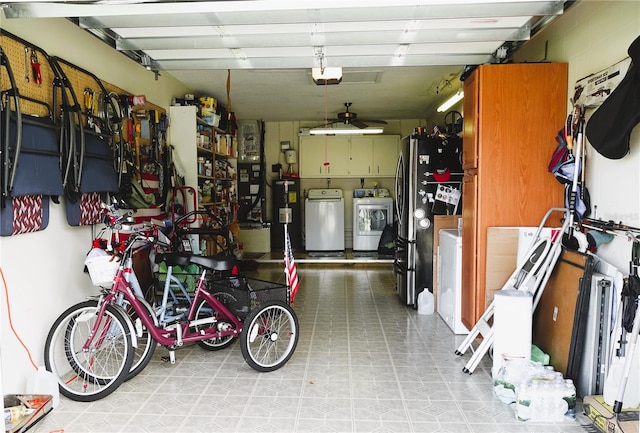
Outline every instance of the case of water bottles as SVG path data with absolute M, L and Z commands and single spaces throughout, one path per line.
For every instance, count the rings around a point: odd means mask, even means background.
M 544 366 L 540 363 L 527 360 L 512 360 L 505 363 L 495 375 L 494 380 L 494 391 L 501 401 L 511 405 L 514 409 L 516 417 L 519 421 L 550 422 L 556 423 L 576 419 L 576 389 L 572 380 L 563 378 L 562 373 L 555 371 L 552 366 Z
M 521 421 L 548 422 L 562 422 L 566 420 L 576 420 L 576 389 L 572 379 L 564 379 L 562 373 L 554 371 L 552 366 L 546 366 L 542 375 L 537 375 L 522 382 L 518 388 L 517 397 L 515 406 L 516 418 Z

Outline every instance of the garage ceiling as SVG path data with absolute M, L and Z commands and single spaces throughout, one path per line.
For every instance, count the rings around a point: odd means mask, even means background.
M 170 73 L 196 94 L 215 96 L 221 103 L 226 104 L 227 71 L 230 70 L 232 108 L 239 119 L 320 121 L 344 110 L 343 102 L 353 102 L 351 109 L 361 118 L 393 119 L 424 118 L 462 85 L 458 77 L 466 65 L 507 61 L 513 51 L 574 2 L 531 0 L 494 0 L 490 2 L 471 0 L 372 0 L 365 2 L 354 0 L 295 1 L 291 0 L 185 1 L 142 0 L 62 1 L 19 1 L 1 2 L 6 18 L 68 18 L 159 76 Z M 343 67 L 343 79 L 339 85 L 317 86 L 311 78 L 311 70 L 315 68 Z

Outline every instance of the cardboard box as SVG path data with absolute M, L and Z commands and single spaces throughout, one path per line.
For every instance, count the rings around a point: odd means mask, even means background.
M 207 113 L 216 113 L 217 107 L 217 101 L 215 98 L 208 96 L 204 96 L 200 97 L 201 108 L 203 116 Z
M 256 228 L 239 228 L 238 242 L 242 242 L 244 252 L 251 253 L 267 253 L 271 251 L 270 234 L 270 225 L 263 225 L 262 227 Z
M 489 227 L 487 230 L 487 243 L 485 291 L 485 309 L 492 302 L 495 290 L 501 290 L 520 262 L 526 258 L 526 254 L 530 247 L 538 227 Z M 544 227 L 541 233 L 541 237 L 550 237 L 555 229 Z
M 204 96 L 199 98 L 200 104 L 200 111 L 202 119 L 209 125 L 216 127 L 219 127 L 220 117 L 217 113 L 217 101 L 215 98 L 208 96 Z
M 583 412 L 602 433 L 636 433 L 640 431 L 639 414 L 640 416 L 640 408 L 628 409 L 623 409 L 619 415 L 617 423 L 611 406 L 607 405 L 604 401 L 603 396 L 586 396 L 583 400 Z
M 516 268 L 519 232 L 519 228 L 497 227 L 488 227 L 487 232 L 486 273 L 485 286 L 485 309 L 493 302 L 494 292 L 502 289 L 504 285 Z

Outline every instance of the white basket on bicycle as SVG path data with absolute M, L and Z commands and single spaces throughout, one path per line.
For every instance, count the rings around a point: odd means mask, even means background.
M 98 248 L 94 248 L 88 255 L 85 261 L 93 285 L 103 287 L 110 287 L 120 264 L 120 259 L 116 256 L 111 255 L 104 251 Z

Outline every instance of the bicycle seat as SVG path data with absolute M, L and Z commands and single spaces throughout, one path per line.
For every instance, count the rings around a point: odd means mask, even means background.
M 237 265 L 237 258 L 222 254 L 216 254 L 218 255 L 206 256 L 200 256 L 194 255 L 189 257 L 190 262 L 201 266 L 211 270 L 220 271 L 231 271 L 233 267 Z
M 159 263 L 165 261 L 167 266 L 187 266 L 190 262 L 190 256 L 182 253 L 168 252 L 169 253 L 164 253 L 156 255 L 156 262 Z

